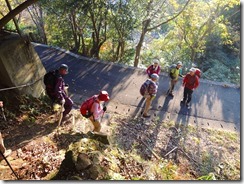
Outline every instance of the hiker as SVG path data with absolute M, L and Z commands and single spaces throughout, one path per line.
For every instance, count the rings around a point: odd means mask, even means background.
M 68 66 L 65 64 L 61 64 L 61 65 L 58 70 L 53 71 L 53 76 L 50 77 L 54 77 L 54 83 L 50 85 L 47 85 L 44 77 L 44 82 L 46 85 L 46 91 L 48 96 L 49 96 L 53 103 L 57 103 L 64 106 L 64 109 L 62 121 L 68 118 L 68 117 L 65 116 L 71 111 L 73 105 L 73 101 L 69 98 L 65 89 L 67 86 L 64 81 L 63 76 L 67 75 L 68 73 Z M 49 81 L 51 81 L 50 78 Z
M 191 68 L 184 78 L 183 81 L 184 92 L 183 95 L 183 100 L 181 100 L 181 104 L 186 104 L 187 107 L 189 107 L 189 103 L 191 102 L 192 96 L 193 91 L 199 86 L 199 79 L 197 75 L 195 74 L 196 70 L 195 68 Z
M 153 73 L 154 73 L 158 75 L 160 74 L 161 67 L 160 69 L 159 62 L 156 60 L 154 60 L 154 63 L 148 67 L 146 71 L 148 75 L 149 79 L 150 77 Z
M 9 156 L 12 152 L 12 150 L 10 149 L 6 150 L 5 146 L 4 145 L 4 144 L 1 132 L 0 133 L 0 151 L 4 156 L 5 157 Z M 0 153 L 0 161 L 2 161 L 4 159 Z
M 168 95 L 172 97 L 174 97 L 173 91 L 178 80 L 179 75 L 180 76 L 182 77 L 181 73 L 180 73 L 181 71 L 180 70 L 182 66 L 182 62 L 180 61 L 179 60 L 175 66 L 175 64 L 171 67 L 169 72 L 170 80 L 170 86 L 167 92 Z
M 155 73 L 153 74 L 151 74 L 151 78 L 146 80 L 142 85 L 140 89 L 140 92 L 142 96 L 146 99 L 145 107 L 143 113 L 143 117 L 148 118 L 151 116 L 147 114 L 149 113 L 148 112 L 151 105 L 152 100 L 156 97 L 157 89 L 158 89 L 158 85 L 157 80 L 158 82 L 159 76 Z
M 100 132 L 101 128 L 101 118 L 106 111 L 107 109 L 108 108 L 104 105 L 102 105 L 103 102 L 107 102 L 109 99 L 109 94 L 106 92 L 108 91 L 100 91 L 100 93 L 92 96 L 92 97 L 89 98 L 81 105 L 80 110 L 81 113 L 84 117 L 89 118 L 94 127 L 93 131 L 98 132 Z

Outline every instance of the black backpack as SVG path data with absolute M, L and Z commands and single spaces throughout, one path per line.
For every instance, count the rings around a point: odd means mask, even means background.
M 55 70 L 47 72 L 44 76 L 44 81 L 43 81 L 46 87 L 46 88 L 53 89 L 54 89 L 56 82 L 57 78 L 57 74 Z

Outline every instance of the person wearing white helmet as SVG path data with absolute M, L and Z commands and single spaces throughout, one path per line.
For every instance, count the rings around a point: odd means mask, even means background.
M 191 102 L 193 90 L 195 90 L 199 85 L 199 79 L 197 75 L 195 74 L 196 70 L 195 68 L 191 68 L 184 78 L 183 81 L 184 92 L 183 95 L 183 100 L 181 100 L 181 104 L 186 104 L 187 107 L 189 107 L 190 102 Z
M 174 66 L 170 69 L 169 73 L 170 79 L 170 86 L 167 92 L 168 95 L 172 97 L 174 97 L 173 91 L 178 80 L 179 75 L 180 76 L 182 77 L 181 72 L 182 62 L 180 61 L 178 61 L 176 65 L 174 63 Z
M 147 68 L 146 73 L 147 73 L 149 78 L 151 77 L 151 75 L 155 73 L 155 74 L 159 75 L 161 70 L 161 68 L 159 64 L 159 61 L 155 59 L 152 65 L 151 65 Z
M 145 107 L 142 115 L 146 118 L 150 117 L 150 115 L 148 113 L 149 109 L 151 105 L 152 100 L 156 97 L 157 89 L 158 89 L 158 85 L 157 80 L 158 82 L 159 76 L 155 73 L 151 75 L 151 78 L 146 80 L 142 85 L 140 89 L 140 93 L 146 100 Z

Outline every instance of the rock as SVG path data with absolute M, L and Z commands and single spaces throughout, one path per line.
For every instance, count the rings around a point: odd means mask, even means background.
M 51 180 L 66 180 L 70 173 L 75 172 L 75 164 L 73 160 L 73 153 L 71 150 L 65 153 L 65 158 L 62 162 L 60 166 L 60 168 L 57 174 L 52 177 Z
M 77 157 L 76 168 L 78 171 L 81 171 L 88 168 L 92 163 L 87 154 L 81 153 L 79 153 Z
M 93 165 L 89 168 L 88 172 L 89 170 L 90 178 L 94 180 L 97 179 L 98 175 L 99 176 L 100 171 L 99 166 L 95 165 Z
M 101 133 L 91 132 L 89 131 L 87 134 L 89 137 L 90 138 L 98 141 L 104 144 L 109 144 L 108 136 L 105 134 Z
M 92 151 L 94 152 L 90 152 L 90 156 L 93 164 L 98 164 L 102 162 L 100 161 L 102 161 L 104 157 L 100 151 Z

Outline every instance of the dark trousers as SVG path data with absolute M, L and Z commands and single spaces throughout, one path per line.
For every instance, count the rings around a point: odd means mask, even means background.
M 64 108 L 63 117 L 64 117 L 71 111 L 73 104 L 73 100 L 72 102 L 71 98 L 67 97 L 63 98 L 65 99 Z M 53 94 L 49 93 L 48 93 L 46 90 L 47 94 L 52 101 L 52 103 L 59 103 L 58 99 L 56 99 L 56 98 Z
M 190 103 L 190 102 L 192 98 L 192 96 L 193 90 L 190 89 L 185 87 L 184 89 L 183 100 L 184 102 L 189 103 Z

